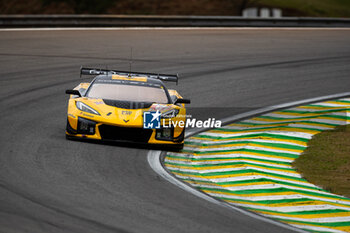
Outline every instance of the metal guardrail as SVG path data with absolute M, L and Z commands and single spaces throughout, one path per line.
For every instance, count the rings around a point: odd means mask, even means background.
M 20 28 L 43 27 L 350 27 L 350 18 L 319 18 L 297 17 L 269 18 L 248 18 L 228 16 L 169 16 L 121 15 L 0 15 L 0 28 Z

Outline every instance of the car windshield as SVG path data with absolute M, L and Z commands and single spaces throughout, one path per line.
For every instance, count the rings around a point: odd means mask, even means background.
M 115 100 L 127 101 L 142 102 L 147 102 L 164 103 L 164 104 L 168 103 L 168 99 L 166 94 L 163 88 L 158 87 L 142 86 L 136 85 L 114 84 L 108 84 L 94 83 L 90 88 L 87 94 L 87 97 L 96 98 Z

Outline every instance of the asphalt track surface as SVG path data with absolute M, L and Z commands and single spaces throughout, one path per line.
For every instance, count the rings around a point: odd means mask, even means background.
M 223 117 L 271 105 L 308 98 L 350 91 L 350 30 L 223 30 L 217 30 L 147 30 L 85 31 L 0 31 L 0 130 L 0 232 L 145 232 L 289 232 L 289 230 L 245 216 L 237 212 L 213 204 L 184 191 L 159 177 L 147 164 L 147 148 L 135 148 L 127 146 L 98 144 L 66 140 L 64 133 L 66 118 L 67 97 L 63 91 L 91 78 L 79 78 L 79 65 L 129 69 L 130 46 L 133 48 L 133 71 L 180 73 L 181 77 L 177 88 L 183 96 L 192 100 L 190 113 L 199 118 Z

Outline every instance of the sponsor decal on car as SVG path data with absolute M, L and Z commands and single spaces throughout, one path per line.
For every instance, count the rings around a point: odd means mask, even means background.
M 132 111 L 122 111 L 122 115 L 131 115 L 132 113 Z
M 112 79 L 117 80 L 123 80 L 132 81 L 147 82 L 147 77 L 131 77 L 116 75 L 112 75 Z
M 158 111 L 156 110 L 162 111 L 166 111 L 172 109 L 172 106 L 168 105 L 157 104 L 153 104 L 149 109 L 149 111 Z
M 102 101 L 98 101 L 93 103 L 97 104 L 95 105 L 100 105 L 105 103 Z

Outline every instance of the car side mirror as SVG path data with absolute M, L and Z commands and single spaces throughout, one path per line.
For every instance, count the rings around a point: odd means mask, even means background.
M 77 90 L 66 90 L 65 94 L 66 92 L 66 94 L 75 95 L 79 95 L 77 96 L 81 97 L 81 93 Z
M 190 104 L 191 103 L 190 99 L 186 99 L 180 98 L 176 100 L 175 103 L 176 104 L 181 103 L 186 104 Z
M 178 99 L 176 95 L 171 95 L 170 97 L 173 103 L 175 103 L 177 99 Z

